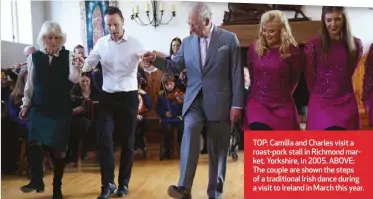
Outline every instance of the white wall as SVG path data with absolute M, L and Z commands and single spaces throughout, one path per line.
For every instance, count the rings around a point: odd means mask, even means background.
M 51 20 L 59 23 L 63 31 L 66 33 L 67 39 L 65 46 L 68 49 L 72 50 L 74 46 L 78 44 L 82 44 L 81 29 L 80 7 L 79 5 L 80 1 L 45 1 L 45 14 L 46 20 Z
M 118 1 L 118 6 L 122 11 L 125 18 L 125 28 L 128 33 L 138 38 L 147 48 L 160 50 L 168 53 L 170 40 L 176 36 L 182 38 L 189 34 L 187 23 L 187 10 L 191 3 L 192 2 L 182 2 L 178 1 L 174 2 L 166 1 L 165 6 L 166 12 L 164 16 L 165 21 L 170 18 L 172 4 L 176 4 L 176 18 L 171 21 L 168 25 L 161 26 L 156 29 L 151 26 L 140 26 L 130 19 L 132 12 L 132 8 L 137 5 L 140 7 L 140 16 L 143 21 L 148 21 L 144 13 L 146 1 Z M 82 43 L 81 28 L 81 22 L 79 1 L 45 1 L 45 19 L 59 22 L 67 35 L 66 49 L 71 49 L 76 45 Z M 366 8 L 349 8 L 348 13 L 354 35 L 362 39 L 366 50 L 373 41 L 373 28 L 368 28 L 373 20 L 373 11 Z M 227 3 L 222 3 L 208 3 L 213 10 L 213 17 L 212 21 L 217 25 L 221 25 L 225 9 L 227 11 Z M 304 9 L 305 14 L 315 20 L 320 20 L 321 12 L 321 7 L 311 6 L 305 6 Z M 293 13 L 288 13 L 290 17 Z
M 37 38 L 40 30 L 42 26 L 45 21 L 45 2 L 43 1 L 32 1 L 31 3 L 32 21 L 32 26 L 33 32 L 32 30 L 33 38 L 33 42 L 34 46 L 38 48 L 37 43 Z
M 6 68 L 10 67 L 15 64 L 21 63 L 26 61 L 26 59 L 24 55 L 23 54 L 23 49 L 27 46 L 26 44 L 16 43 L 5 41 L 1 41 L 1 68 Z M 31 19 L 32 23 L 32 32 L 29 34 L 32 34 L 33 41 L 33 45 L 37 47 L 36 44 L 36 40 L 40 29 L 45 20 L 45 16 L 44 1 L 31 1 L 31 11 L 32 15 Z

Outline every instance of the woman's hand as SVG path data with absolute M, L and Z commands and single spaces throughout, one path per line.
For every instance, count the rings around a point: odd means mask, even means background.
M 185 78 L 185 72 L 184 71 L 179 74 L 179 78 L 180 80 L 184 80 Z
M 85 111 L 83 106 L 79 106 L 73 109 L 73 113 L 74 115 L 77 114 L 81 113 Z
M 369 114 L 370 109 L 369 106 L 366 106 L 365 108 L 366 114 L 370 115 Z
M 147 93 L 142 89 L 140 89 L 138 90 L 139 94 L 145 95 Z
M 73 58 L 73 66 L 79 69 L 81 69 L 83 67 L 84 63 L 84 58 L 78 55 L 74 55 Z
M 22 120 L 27 120 L 28 118 L 28 106 L 27 108 L 26 106 L 22 108 L 19 114 L 19 118 Z

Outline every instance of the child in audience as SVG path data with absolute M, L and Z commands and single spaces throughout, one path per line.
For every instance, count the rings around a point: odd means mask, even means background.
M 164 139 L 164 144 L 165 150 L 163 156 L 161 160 L 170 158 L 170 153 L 172 138 L 172 130 L 176 128 L 178 132 L 179 142 L 181 139 L 181 135 L 183 131 L 183 126 L 182 109 L 184 94 L 181 90 L 175 87 L 176 82 L 175 81 L 175 77 L 172 75 L 164 74 L 162 81 L 164 88 L 163 90 L 159 92 L 158 99 L 156 107 L 157 114 L 161 117 L 161 124 L 165 130 Z

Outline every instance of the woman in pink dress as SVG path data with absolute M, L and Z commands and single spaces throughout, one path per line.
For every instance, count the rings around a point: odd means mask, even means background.
M 366 58 L 365 67 L 365 71 L 363 83 L 363 94 L 362 99 L 367 113 L 369 118 L 369 125 L 373 127 L 373 110 L 372 112 L 373 106 L 373 43 L 372 43 L 369 50 L 367 60 Z
M 343 7 L 334 7 L 324 6 L 322 9 L 322 17 L 321 35 L 310 40 L 306 45 L 305 49 L 306 65 L 305 74 L 310 95 L 308 107 L 307 126 L 307 130 L 356 130 L 361 129 L 361 122 L 358 109 L 357 102 L 352 83 L 352 77 L 359 62 L 362 52 L 362 43 L 360 39 L 356 38 L 352 35 L 347 16 Z
M 302 69 L 302 51 L 297 47 L 297 43 L 292 35 L 290 27 L 287 19 L 283 12 L 276 10 L 272 10 L 262 15 L 260 26 L 260 32 L 258 41 L 250 46 L 248 50 L 247 57 L 251 83 L 250 90 L 246 102 L 246 112 L 244 124 L 250 130 L 299 130 L 300 128 L 295 104 L 292 95 L 299 80 Z

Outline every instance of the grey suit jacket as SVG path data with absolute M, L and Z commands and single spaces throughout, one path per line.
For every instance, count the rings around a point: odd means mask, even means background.
M 199 37 L 194 35 L 189 36 L 184 39 L 180 48 L 176 56 L 171 60 L 156 58 L 154 66 L 164 71 L 165 66 L 170 66 L 178 71 L 182 71 L 185 67 L 188 78 L 188 82 L 183 105 L 183 116 L 187 113 L 192 103 L 201 89 L 203 94 L 203 110 L 206 116 L 209 121 L 229 121 L 230 117 L 230 111 L 231 107 L 244 107 L 244 85 L 243 68 L 241 64 L 241 55 L 238 38 L 236 34 L 219 28 L 214 25 L 206 58 L 206 63 L 202 68 L 201 63 L 199 41 Z

